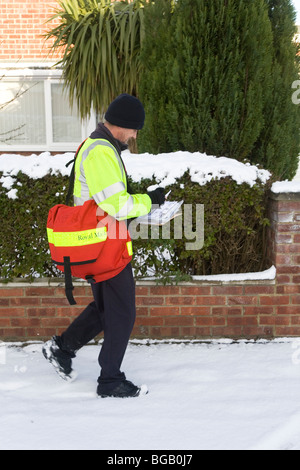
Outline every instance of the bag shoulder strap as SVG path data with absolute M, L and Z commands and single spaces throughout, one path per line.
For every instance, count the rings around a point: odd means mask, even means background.
M 65 204 L 68 205 L 69 205 L 71 198 L 73 194 L 74 189 L 75 171 L 75 165 L 77 156 L 79 153 L 82 147 L 86 141 L 88 139 L 85 139 L 79 146 L 77 150 L 73 159 L 68 162 L 65 166 L 67 167 L 72 164 L 73 164 L 70 175 L 69 180 L 69 186 L 66 198 Z
M 74 287 L 72 281 L 71 268 L 70 257 L 64 257 L 64 265 L 65 285 L 65 293 L 70 305 L 75 305 L 76 303 L 75 299 L 74 299 L 72 291 L 74 290 Z

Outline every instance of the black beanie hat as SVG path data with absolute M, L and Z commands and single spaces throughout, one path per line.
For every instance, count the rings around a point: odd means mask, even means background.
M 109 106 L 105 116 L 106 121 L 112 124 L 122 128 L 139 130 L 143 128 L 144 124 L 145 116 L 145 112 L 142 103 L 135 97 L 125 93 L 118 96 Z

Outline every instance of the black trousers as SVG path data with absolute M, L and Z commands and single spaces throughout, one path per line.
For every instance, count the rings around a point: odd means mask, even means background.
M 128 264 L 123 271 L 113 278 L 99 283 L 93 284 L 92 288 L 94 299 L 59 338 L 60 345 L 63 350 L 72 354 L 75 356 L 75 352 L 85 345 L 99 334 L 104 331 L 104 339 L 99 357 L 99 364 L 101 368 L 101 373 L 98 379 L 98 383 L 105 387 L 109 388 L 119 382 L 125 380 L 125 374 L 120 369 L 134 324 L 136 315 L 135 300 L 135 287 L 131 264 Z

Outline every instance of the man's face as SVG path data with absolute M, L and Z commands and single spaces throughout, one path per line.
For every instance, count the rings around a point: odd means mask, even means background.
M 119 135 L 118 140 L 125 144 L 128 144 L 129 139 L 133 138 L 134 140 L 135 138 L 136 140 L 138 131 L 133 129 L 119 128 Z

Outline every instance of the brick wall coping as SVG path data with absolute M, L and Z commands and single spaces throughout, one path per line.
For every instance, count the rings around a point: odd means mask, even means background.
M 276 281 L 276 269 L 274 267 L 269 270 L 257 273 L 233 274 L 231 278 L 230 275 L 221 275 L 203 276 L 202 280 L 200 275 L 198 280 L 197 276 L 190 281 L 179 282 L 176 284 L 167 284 L 168 288 L 179 286 L 223 285 L 234 284 L 244 285 L 251 284 L 257 284 L 274 285 Z M 47 277 L 33 280 L 31 282 L 24 279 L 16 279 L 10 282 L 0 282 L 0 288 L 29 287 L 64 287 L 64 280 L 56 278 L 45 278 Z M 136 286 L 159 286 L 164 287 L 163 283 L 157 283 L 155 279 L 136 280 Z M 88 287 L 88 283 L 83 280 L 73 280 L 74 287 Z M 261 274 L 260 278 L 256 277 Z
M 290 192 L 281 192 L 278 188 L 278 192 L 272 191 L 270 193 L 270 199 L 277 201 L 291 201 L 300 202 L 300 182 L 296 184 L 290 181 L 291 185 L 287 184 L 286 182 L 284 187 L 288 188 L 290 187 Z M 273 186 L 275 189 L 277 184 L 279 189 L 281 183 L 275 183 Z M 299 185 L 299 190 L 297 191 L 292 191 L 292 187 L 294 189 L 298 187 Z

